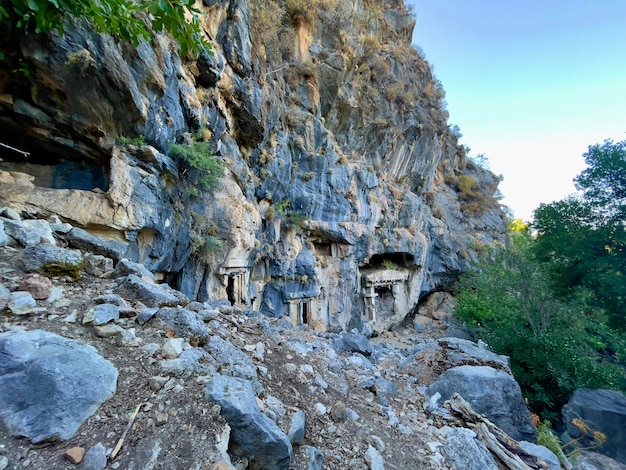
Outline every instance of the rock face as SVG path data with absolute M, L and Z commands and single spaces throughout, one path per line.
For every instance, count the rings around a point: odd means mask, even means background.
M 574 393 L 567 404 L 563 409 L 563 419 L 567 426 L 567 433 L 573 439 L 580 439 L 580 444 L 584 447 L 594 444 L 593 432 L 598 431 L 606 435 L 606 442 L 598 448 L 594 448 L 594 452 L 599 452 L 626 464 L 626 398 L 622 393 L 609 390 L 578 389 Z M 588 429 L 587 433 L 574 423 L 575 418 L 583 421 Z M 566 438 L 565 442 L 570 441 Z
M 154 41 L 135 47 L 88 30 L 68 30 L 64 35 L 32 36 L 22 41 L 17 31 L 0 37 L 0 48 L 7 54 L 0 67 L 0 133 L 7 144 L 32 154 L 27 159 L 20 153 L 2 149 L 0 172 L 0 203 L 38 219 L 54 215 L 108 241 L 96 253 L 117 260 L 124 257 L 141 264 L 193 300 L 228 299 L 234 306 L 259 310 L 269 317 L 287 317 L 294 323 L 322 330 L 359 328 L 364 333 L 379 332 L 399 323 L 432 293 L 444 290 L 482 246 L 504 241 L 503 214 L 494 196 L 499 178 L 471 163 L 446 122 L 442 91 L 425 59 L 410 45 L 414 21 L 401 1 L 315 1 L 304 14 L 277 0 L 203 2 L 203 24 L 214 53 L 181 59 L 167 37 L 156 35 Z M 227 167 L 218 190 L 203 189 L 192 169 L 167 155 L 170 144 L 197 140 L 209 142 L 215 157 Z M 78 229 L 67 234 L 68 243 L 83 249 L 94 241 Z M 4 220 L 0 243 L 14 243 L 10 222 Z M 140 137 L 136 144 L 115 145 L 116 137 Z M 28 78 L 18 72 L 28 62 Z
M 0 416 L 7 427 L 14 435 L 27 437 L 35 443 L 47 440 L 66 440 L 73 436 L 83 421 L 93 414 L 101 404 L 115 393 L 118 372 L 110 362 L 101 357 L 93 347 L 40 330 L 21 333 L 9 332 L 0 334 Z M 22 397 L 18 401 L 13 397 Z

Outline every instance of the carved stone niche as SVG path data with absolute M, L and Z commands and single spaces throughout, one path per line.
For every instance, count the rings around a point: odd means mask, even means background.
M 250 300 L 248 294 L 250 278 L 250 269 L 246 266 L 230 267 L 223 267 L 219 270 L 219 274 L 222 284 L 225 288 L 228 300 L 230 301 L 231 305 L 238 307 L 248 307 L 250 304 Z
M 401 307 L 406 303 L 407 289 L 406 283 L 409 278 L 409 270 L 404 268 L 396 269 L 374 269 L 362 271 L 363 295 L 366 308 L 366 320 L 370 322 L 374 323 L 382 317 L 393 317 L 399 314 L 402 314 Z
M 289 282 L 285 287 L 284 294 L 285 305 L 287 314 L 296 328 L 302 326 L 318 330 L 325 330 L 327 327 L 327 315 L 325 315 L 324 300 L 320 294 L 320 290 L 317 285 L 311 284 L 306 286 L 299 284 L 300 289 L 295 290 L 289 288 L 292 287 Z

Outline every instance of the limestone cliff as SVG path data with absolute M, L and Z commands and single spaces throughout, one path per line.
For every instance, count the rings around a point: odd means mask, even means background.
M 66 31 L 66 35 L 22 36 L 10 31 L 1 32 L 0 93 L 0 142 L 23 152 L 1 148 L 0 203 L 32 216 L 58 216 L 122 247 L 118 254 L 144 264 L 160 278 L 197 300 L 227 298 L 238 307 L 261 310 L 266 316 L 285 316 L 311 327 L 381 331 L 401 322 L 429 294 L 446 289 L 480 249 L 504 240 L 504 217 L 495 197 L 498 178 L 472 164 L 448 127 L 441 88 L 424 58 L 410 45 L 414 22 L 401 0 L 318 0 L 307 2 L 272 0 L 206 0 L 197 6 L 204 11 L 203 26 L 213 50 L 196 59 L 178 56 L 176 44 L 160 33 L 136 47 L 85 29 Z M 226 169 L 217 190 L 204 190 L 167 151 L 171 143 L 206 140 Z M 143 137 L 147 145 L 118 145 L 118 136 Z

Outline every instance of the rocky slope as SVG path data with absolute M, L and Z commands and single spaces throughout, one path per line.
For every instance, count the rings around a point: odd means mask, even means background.
M 263 317 L 258 311 L 240 310 L 224 302 L 210 303 L 190 302 L 179 292 L 156 282 L 143 266 L 124 259 L 116 263 L 100 253 L 111 250 L 111 243 L 57 221 L 21 219 L 14 210 L 0 210 L 0 468 L 71 469 L 81 460 L 83 469 L 256 469 L 392 469 L 501 468 L 503 461 L 487 450 L 485 426 L 496 432 L 484 418 L 455 414 L 454 407 L 442 407 L 444 400 L 455 403 L 454 392 L 461 392 L 471 405 L 516 439 L 533 439 L 535 431 L 505 358 L 467 340 L 443 336 L 445 324 L 429 317 L 427 335 L 405 327 L 370 340 L 357 332 L 326 333 L 295 326 L 288 320 Z M 532 466 L 511 468 L 547 468 L 534 454 L 549 462 L 547 449 L 521 448 L 507 437 L 501 440 Z
M 0 45 L 6 59 L 0 62 L 0 132 L 2 143 L 20 151 L 1 148 L 0 203 L 35 218 L 55 215 L 111 242 L 113 260 L 125 257 L 145 266 L 159 278 L 197 301 L 228 299 L 232 305 L 324 331 L 357 329 L 365 334 L 378 333 L 399 324 L 433 293 L 448 290 L 455 277 L 482 248 L 504 241 L 503 215 L 495 197 L 498 178 L 470 163 L 447 125 L 441 86 L 433 77 L 429 65 L 410 45 L 414 21 L 400 0 L 316 0 L 301 9 L 295 1 L 208 0 L 198 5 L 204 11 L 203 26 L 213 51 L 196 59 L 178 56 L 176 44 L 160 33 L 137 48 L 85 28 L 47 37 L 2 31 Z M 172 142 L 191 144 L 206 140 L 226 168 L 219 190 L 203 188 L 193 170 L 168 154 Z M 121 145 L 117 143 L 140 137 L 149 145 Z

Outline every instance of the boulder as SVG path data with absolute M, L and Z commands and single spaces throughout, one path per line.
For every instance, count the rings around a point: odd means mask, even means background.
M 80 273 L 83 267 L 83 258 L 80 251 L 74 250 L 43 244 L 31 246 L 24 249 L 18 261 L 19 266 L 26 272 L 38 272 L 49 277 L 62 276 L 69 276 L 75 279 L 80 278 Z
M 438 380 L 428 387 L 426 391 L 427 396 L 431 397 L 440 392 L 443 401 L 450 399 L 454 393 L 459 393 L 473 408 L 477 413 L 484 414 L 491 421 L 515 440 L 523 440 L 534 441 L 536 437 L 536 431 L 530 420 L 530 414 L 522 396 L 520 386 L 509 373 L 486 366 L 458 366 L 445 371 Z
M 499 467 L 490 452 L 481 441 L 478 440 L 475 432 L 469 429 L 463 428 L 444 427 L 439 432 L 443 435 L 445 439 L 441 452 L 450 467 L 466 470 L 497 470 Z
M 98 442 L 95 446 L 89 449 L 84 456 L 82 464 L 82 470 L 104 470 L 106 466 L 107 462 L 106 449 L 102 443 Z
M 48 222 L 44 220 L 31 220 L 17 221 L 8 219 L 4 219 L 4 231 L 12 238 L 18 242 L 21 246 L 32 246 L 44 243 L 52 245 L 56 245 L 56 242 L 53 236 L 52 231 Z
M 35 443 L 47 440 L 67 440 L 74 435 L 82 423 L 96 411 L 98 407 L 115 393 L 118 373 L 113 365 L 99 355 L 96 349 L 83 343 L 40 330 L 26 332 L 7 332 L 0 335 L 0 417 L 13 435 L 26 437 Z
M 620 461 L 626 463 L 626 398 L 622 393 L 609 390 L 577 389 L 563 409 L 563 419 L 567 427 L 567 433 L 574 439 L 579 439 L 578 443 L 584 447 L 594 445 L 593 438 L 593 432 L 598 431 L 606 435 L 606 442 L 598 448 L 594 448 L 594 452 L 598 452 Z M 589 430 L 585 436 L 584 430 L 573 421 L 577 418 L 581 419 Z
M 288 434 L 290 441 L 293 445 L 302 445 L 304 442 L 305 432 L 306 418 L 305 414 L 302 410 L 298 410 L 292 415 L 291 422 Z
M 413 353 L 398 365 L 399 370 L 414 376 L 420 383 L 428 385 L 434 382 L 442 372 L 451 368 L 464 365 L 487 366 L 510 373 L 508 357 L 496 354 L 488 350 L 482 342 L 478 344 L 469 340 L 455 337 L 444 337 L 435 341 L 422 343 L 415 348 Z
M 446 292 L 436 292 L 428 296 L 425 302 L 421 303 L 418 309 L 418 314 L 441 321 L 449 321 L 453 316 L 456 305 L 456 302 L 451 294 Z
M 251 462 L 253 468 L 283 470 L 289 469 L 292 449 L 289 439 L 274 422 L 260 411 L 250 382 L 239 378 L 218 375 L 207 383 L 205 390 L 205 398 L 220 405 L 222 415 L 231 427 L 231 435 L 234 442 Z
M 561 465 L 558 458 L 551 450 L 546 447 L 526 441 L 520 441 L 519 444 L 522 450 L 531 455 L 535 456 L 542 461 L 548 465 L 548 470 L 561 470 Z
M 209 336 L 209 332 L 205 324 L 197 314 L 180 307 L 161 307 L 154 315 L 150 321 L 156 327 L 163 329 L 167 331 L 172 330 L 177 338 L 185 338 L 193 346 L 201 346 L 205 344 Z
M 101 255 L 112 259 L 118 261 L 123 258 L 127 250 L 127 244 L 119 241 L 108 240 L 104 240 L 94 235 L 87 231 L 77 227 L 74 227 L 67 233 L 60 235 L 68 244 L 69 247 L 80 249 L 81 251 L 93 253 L 97 255 Z
M 103 325 L 111 321 L 119 319 L 120 315 L 120 308 L 116 305 L 108 303 L 99 304 L 89 309 L 85 315 L 82 323 L 95 326 Z
M 581 451 L 576 453 L 574 457 L 575 463 L 571 470 L 626 470 L 626 464 L 620 462 L 600 453 L 588 451 Z
M 154 275 L 146 268 L 141 264 L 132 262 L 127 259 L 121 259 L 117 264 L 111 275 L 113 278 L 117 278 L 127 276 L 130 274 L 149 279 L 154 280 Z
M 184 350 L 177 358 L 171 359 L 165 359 L 160 362 L 160 365 L 163 370 L 169 374 L 182 377 L 189 377 L 193 375 L 208 375 L 216 372 L 212 366 L 206 364 L 207 356 L 206 352 L 199 348 Z
M 258 378 L 256 366 L 248 356 L 228 341 L 214 335 L 209 338 L 205 348 L 212 358 L 215 366 L 223 374 L 244 379 L 250 382 L 255 392 L 260 395 L 263 391 L 263 387 Z
M 121 283 L 115 290 L 120 294 L 129 298 L 135 298 L 142 301 L 148 307 L 175 307 L 181 305 L 186 305 L 188 301 L 187 297 L 172 288 L 166 284 L 156 284 L 130 273 Z
M 369 340 L 363 335 L 359 333 L 343 333 L 334 343 L 334 349 L 338 351 L 342 351 L 359 353 L 370 357 L 375 350 Z

